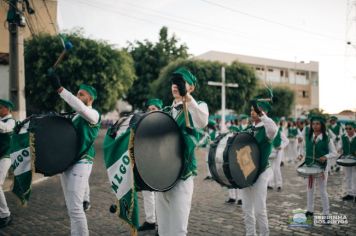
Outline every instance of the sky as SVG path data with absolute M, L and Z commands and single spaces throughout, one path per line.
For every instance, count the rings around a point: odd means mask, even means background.
M 86 37 L 103 40 L 118 47 L 126 47 L 128 42 L 141 41 L 146 39 L 157 42 L 160 27 L 167 26 L 170 34 L 175 34 L 181 42 L 187 45 L 191 54 L 199 55 L 211 50 L 296 62 L 303 61 L 319 61 L 320 108 L 329 113 L 335 113 L 347 109 L 356 111 L 356 5 L 352 7 L 348 6 L 348 1 L 356 1 L 350 0 L 201 0 L 58 0 L 58 22 L 60 30 L 70 30 L 76 28 L 83 28 Z M 351 41 L 351 45 L 346 45 L 347 41 Z

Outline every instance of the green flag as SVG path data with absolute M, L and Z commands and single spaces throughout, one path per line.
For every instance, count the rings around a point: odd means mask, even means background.
M 124 132 L 115 138 L 114 138 L 109 135 L 113 132 L 109 129 L 105 137 L 103 146 L 104 152 L 104 160 L 112 190 L 119 202 L 119 209 L 118 211 L 119 217 L 130 225 L 134 231 L 139 227 L 139 216 L 137 194 L 135 189 L 133 167 L 134 164 L 129 149 L 133 137 L 133 133 L 129 128 Z
M 29 199 L 31 191 L 32 175 L 32 159 L 30 153 L 30 145 L 29 138 L 30 134 L 28 132 L 24 133 L 18 134 L 13 134 L 11 142 L 11 147 L 10 156 L 12 164 L 12 167 L 14 171 L 14 182 L 12 191 L 20 200 L 23 205 L 27 203 Z

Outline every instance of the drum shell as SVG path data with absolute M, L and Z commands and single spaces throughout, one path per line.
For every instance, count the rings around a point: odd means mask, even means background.
M 167 191 L 174 187 L 181 176 L 184 166 L 184 145 L 183 134 L 175 121 L 169 114 L 159 111 L 140 114 L 139 119 L 134 122 L 134 131 L 135 135 L 133 147 L 133 153 L 135 158 L 134 175 L 136 185 L 138 190 L 158 191 L 161 192 Z
M 349 156 L 342 156 L 341 158 L 337 159 L 336 163 L 341 166 L 349 167 L 356 166 L 356 157 L 348 155 Z

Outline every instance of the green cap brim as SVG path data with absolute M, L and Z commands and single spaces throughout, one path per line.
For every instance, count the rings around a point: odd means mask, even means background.
M 0 99 L 0 105 L 2 105 L 10 109 L 11 110 L 13 110 L 14 106 L 14 105 L 11 101 L 3 99 Z
M 97 92 L 95 88 L 89 85 L 83 84 L 82 83 L 79 87 L 79 90 L 84 90 L 88 92 L 93 99 L 94 101 L 97 97 Z

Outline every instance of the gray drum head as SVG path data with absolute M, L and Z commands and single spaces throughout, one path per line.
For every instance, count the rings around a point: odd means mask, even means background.
M 233 139 L 227 152 L 227 156 L 224 156 L 224 160 L 228 158 L 228 165 L 226 166 L 225 173 L 227 175 L 231 175 L 231 177 L 236 184 L 238 188 L 243 188 L 251 186 L 257 179 L 259 174 L 259 169 L 260 153 L 259 148 L 255 139 L 251 134 L 247 133 L 238 133 Z
M 173 118 L 167 114 L 159 111 L 155 111 L 143 115 L 136 125 L 134 143 L 135 168 L 138 172 L 139 186 L 142 190 L 161 191 L 166 191 L 173 187 L 180 176 L 183 168 L 183 160 L 184 148 L 183 138 L 180 129 Z
M 348 156 L 344 156 L 340 158 L 336 161 L 338 165 L 343 166 L 350 167 L 352 166 L 356 166 L 356 157 L 349 155 Z
M 310 166 L 302 165 L 297 168 L 297 172 L 299 176 L 303 177 L 314 176 L 320 176 L 320 174 L 324 172 L 324 168 L 323 170 L 320 166 L 316 165 L 314 165 Z

